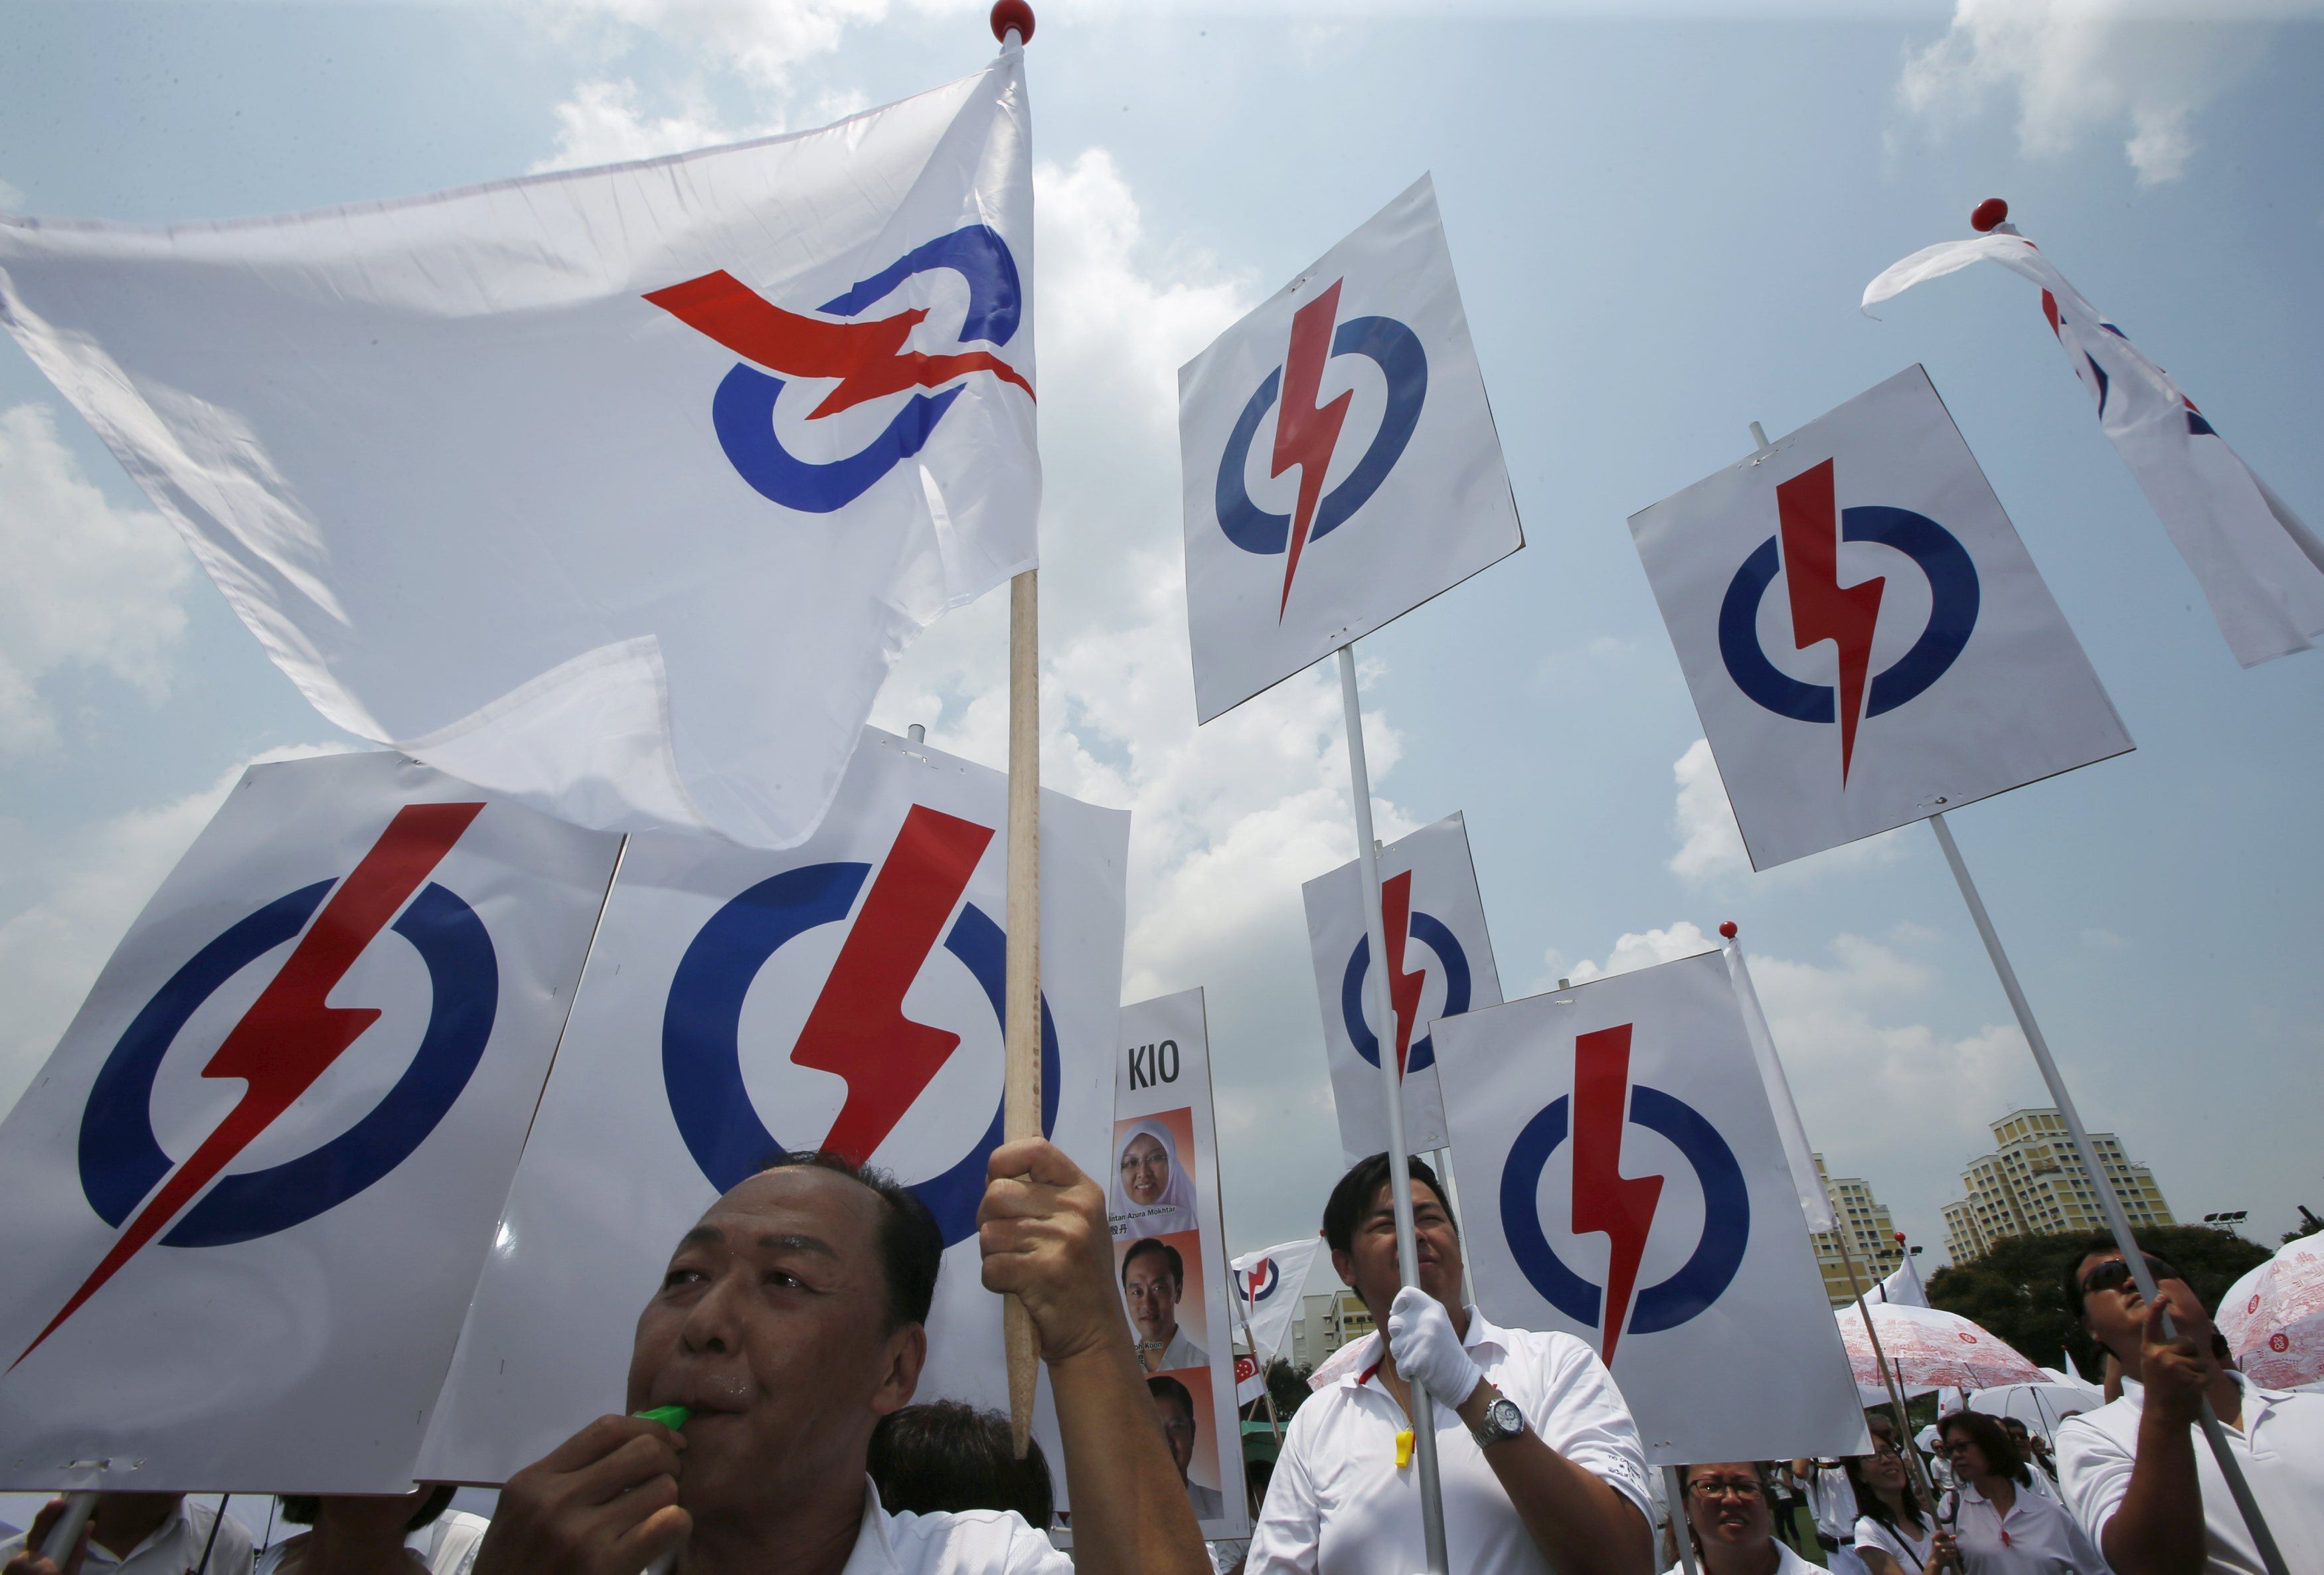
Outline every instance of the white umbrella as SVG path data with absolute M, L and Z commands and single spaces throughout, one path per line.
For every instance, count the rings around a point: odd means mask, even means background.
M 1912 1391 L 1945 1386 L 1977 1390 L 2043 1380 L 2039 1368 L 1993 1334 L 1965 1318 L 1935 1309 L 1876 1302 L 1861 1308 L 1855 1303 L 1835 1310 L 1836 1321 L 1859 1388 L 1878 1390 L 1883 1379 L 1862 1320 L 1868 1312 L 1878 1334 L 1881 1348 L 1903 1386 Z
M 2011 1417 L 2024 1423 L 2031 1431 L 2053 1438 L 2058 1424 L 2066 1415 L 2096 1409 L 2103 1402 L 2101 1394 L 2079 1386 L 2049 1383 L 2027 1383 L 1971 1392 L 1966 1397 L 1966 1408 L 1998 1417 Z
M 2215 1322 L 2238 1368 L 2255 1381 L 2273 1387 L 2291 1387 L 2324 1380 L 2324 1232 L 2284 1244 L 2271 1259 L 2243 1277 L 2222 1297 Z

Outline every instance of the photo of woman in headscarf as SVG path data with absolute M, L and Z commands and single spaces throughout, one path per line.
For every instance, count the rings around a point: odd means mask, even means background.
M 1164 1117 L 1149 1117 L 1117 1126 L 1118 1156 L 1110 1209 L 1111 1230 L 1115 1240 L 1128 1240 L 1199 1229 L 1194 1182 L 1180 1160 L 1177 1138 Z

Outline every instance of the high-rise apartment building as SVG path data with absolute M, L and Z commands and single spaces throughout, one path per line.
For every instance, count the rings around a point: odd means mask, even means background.
M 1829 1175 L 1822 1155 L 1815 1154 L 1813 1161 L 1835 1214 L 1836 1230 L 1812 1235 L 1817 1264 L 1831 1305 L 1841 1306 L 1853 1302 L 1855 1294 L 1841 1250 L 1840 1236 L 1843 1231 L 1858 1276 L 1867 1291 L 1903 1262 L 1903 1250 L 1897 1243 L 1889 1210 L 1874 1197 L 1867 1183 L 1859 1178 L 1835 1178 Z
M 1956 1264 L 1981 1256 L 1997 1241 L 2016 1235 L 2076 1231 L 2099 1232 L 2107 1229 L 2102 1205 L 2070 1141 L 2065 1123 L 2055 1108 L 2015 1110 L 1991 1126 L 1998 1150 L 1973 1160 L 1962 1174 L 1967 1197 L 1943 1205 L 1950 1254 Z M 2093 1132 L 2090 1139 L 2108 1180 L 2113 1183 L 2134 1228 L 2175 1223 L 2147 1165 L 2129 1161 L 2116 1134 Z

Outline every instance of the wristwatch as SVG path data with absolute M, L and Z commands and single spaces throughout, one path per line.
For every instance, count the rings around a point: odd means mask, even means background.
M 1524 1435 L 1527 1426 L 1525 1417 L 1515 1403 L 1504 1396 L 1493 1400 L 1485 1410 L 1483 1420 L 1471 1429 L 1472 1438 L 1480 1450 Z

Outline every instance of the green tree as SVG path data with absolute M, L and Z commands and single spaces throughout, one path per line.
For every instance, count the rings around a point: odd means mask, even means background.
M 2055 1366 L 2061 1349 L 2070 1351 L 2080 1370 L 2094 1377 L 2100 1368 L 2101 1353 L 2068 1310 L 2062 1283 L 2063 1267 L 2070 1257 L 2078 1258 L 2090 1238 L 2078 1232 L 2007 1238 L 1978 1258 L 1939 1270 L 1925 1282 L 1931 1304 L 1978 1322 L 2039 1366 Z M 2233 1234 L 2205 1226 L 2158 1227 L 2140 1234 L 2143 1248 L 2175 1266 L 2208 1308 L 2216 1308 L 2219 1297 L 2237 1278 L 2269 1257 L 2269 1249 Z

